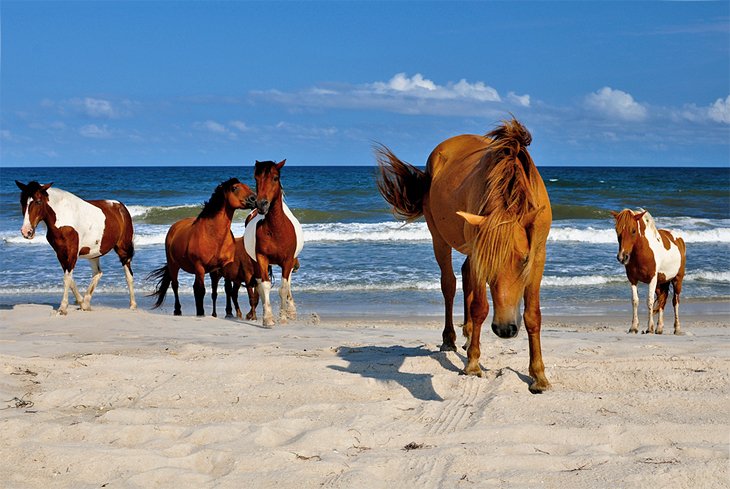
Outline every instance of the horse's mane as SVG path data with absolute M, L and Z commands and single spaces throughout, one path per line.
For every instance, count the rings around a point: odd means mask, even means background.
M 533 192 L 537 184 L 537 172 L 527 149 L 532 139 L 528 130 L 516 120 L 505 121 L 498 127 L 485 136 L 493 140 L 479 163 L 483 176 L 482 199 L 477 208 L 478 214 L 486 218 L 485 222 L 480 226 L 473 244 L 473 259 L 480 283 L 493 281 L 509 259 L 514 247 L 514 227 L 520 225 L 520 219 L 536 208 Z M 533 254 L 533 247 L 530 256 L 523 271 L 529 270 Z
M 225 200 L 225 193 L 229 191 L 234 184 L 238 184 L 241 182 L 236 178 L 232 178 L 218 185 L 212 194 L 209 200 L 204 202 L 203 208 L 195 220 L 210 218 L 216 215 L 220 210 L 224 204 Z
M 654 219 L 649 212 L 641 208 L 635 211 L 626 208 L 616 215 L 615 219 L 616 221 L 616 230 L 620 233 L 632 226 L 637 222 L 633 217 L 637 214 L 644 212 L 642 219 L 644 221 L 646 228 L 645 235 L 650 235 L 655 238 L 660 238 L 659 232 Z

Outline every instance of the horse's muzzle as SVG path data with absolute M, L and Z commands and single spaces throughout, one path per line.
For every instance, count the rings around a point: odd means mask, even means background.
M 257 206 L 256 196 L 255 195 L 251 195 L 246 199 L 244 204 L 246 208 L 251 209 L 255 209 Z
M 35 229 L 28 229 L 22 228 L 21 230 L 21 234 L 24 238 L 29 240 L 33 238 L 35 233 Z
M 508 339 L 516 337 L 518 333 L 519 329 L 517 325 L 513 323 L 507 324 L 500 324 L 492 323 L 492 331 L 499 337 L 503 339 Z
M 256 208 L 261 215 L 265 215 L 268 211 L 270 206 L 270 202 L 265 199 L 260 200 L 256 201 Z
M 617 259 L 621 264 L 626 265 L 629 263 L 630 258 L 630 254 L 622 251 L 620 251 L 617 255 Z

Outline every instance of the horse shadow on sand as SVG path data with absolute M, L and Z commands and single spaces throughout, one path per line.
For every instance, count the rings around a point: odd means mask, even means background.
M 429 357 L 440 364 L 443 369 L 456 373 L 461 373 L 461 369 L 452 363 L 446 353 L 428 350 L 424 345 L 416 347 L 394 346 L 373 346 L 351 347 L 341 346 L 337 351 L 338 356 L 350 364 L 346 367 L 331 364 L 328 368 L 334 370 L 354 374 L 384 382 L 392 381 L 398 383 L 409 391 L 414 398 L 426 401 L 441 401 L 445 400 L 435 391 L 433 384 L 433 375 L 429 373 L 423 373 L 401 372 L 406 358 Z

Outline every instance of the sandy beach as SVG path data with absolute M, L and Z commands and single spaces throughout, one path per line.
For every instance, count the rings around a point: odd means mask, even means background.
M 0 359 L 3 371 L 0 383 L 0 479 L 6 488 L 299 487 L 502 487 L 593 488 L 640 487 L 701 488 L 728 487 L 730 420 L 730 324 L 719 315 L 684 319 L 685 336 L 627 335 L 623 317 L 563 317 L 546 319 L 543 329 L 543 353 L 553 390 L 537 396 L 527 391 L 527 336 L 505 341 L 484 332 L 482 356 L 483 378 L 461 376 L 465 353 L 439 353 L 441 318 L 391 320 L 304 317 L 293 323 L 269 329 L 240 321 L 172 316 L 104 307 L 88 312 L 70 310 L 67 317 L 56 316 L 47 305 L 21 305 L 0 312 Z

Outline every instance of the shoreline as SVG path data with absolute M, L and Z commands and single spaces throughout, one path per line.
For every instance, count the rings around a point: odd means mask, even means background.
M 0 477 L 7 488 L 150 487 L 378 487 L 528 487 L 593 488 L 643 487 L 648 479 L 670 488 L 725 488 L 729 475 L 727 434 L 730 430 L 730 320 L 712 315 L 684 318 L 684 335 L 631 335 L 622 316 L 555 316 L 543 321 L 542 347 L 546 373 L 554 388 L 538 396 L 528 392 L 528 347 L 524 330 L 514 339 L 500 340 L 485 327 L 482 333 L 482 378 L 458 375 L 465 363 L 465 352 L 439 352 L 442 317 L 314 317 L 301 314 L 299 320 L 269 329 L 247 322 L 159 314 L 100 306 L 88 313 L 70 307 L 68 316 L 56 316 L 49 305 L 30 304 L 0 310 L 0 359 L 4 374 L 0 378 L 0 428 Z

